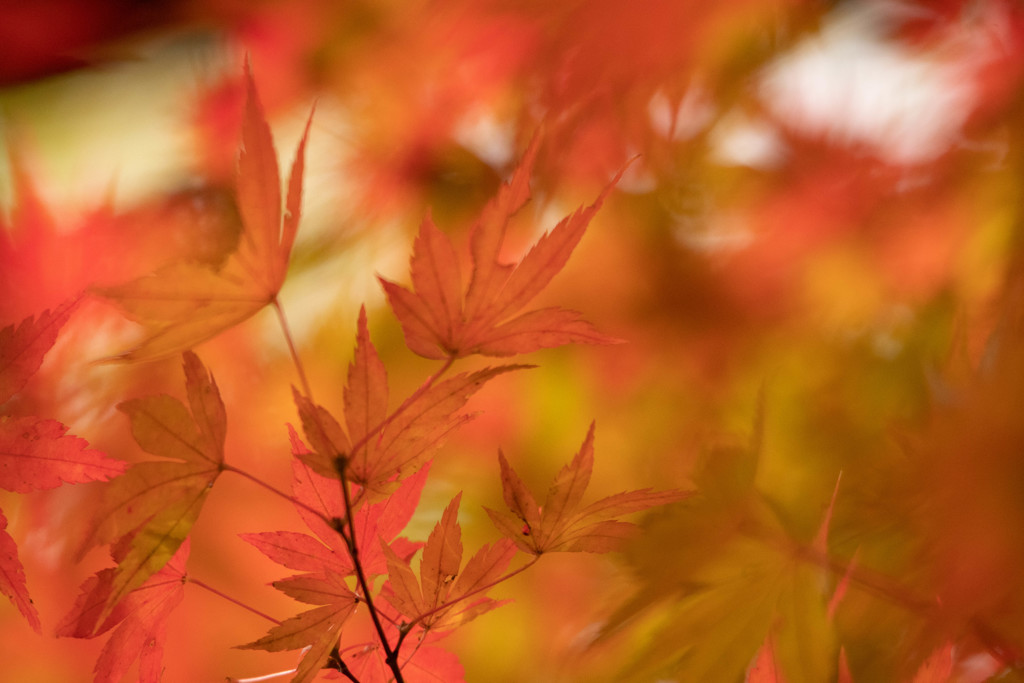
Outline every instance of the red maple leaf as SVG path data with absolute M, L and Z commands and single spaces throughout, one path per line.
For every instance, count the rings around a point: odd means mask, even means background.
M 519 313 L 560 271 L 618 178 L 614 179 L 591 206 L 577 210 L 540 238 L 516 266 L 501 262 L 500 253 L 509 219 L 529 198 L 529 179 L 539 143 L 535 138 L 512 178 L 485 208 L 469 239 L 474 272 L 464 294 L 457 254 L 449 238 L 436 227 L 429 215 L 423 220 L 411 260 L 412 291 L 379 277 L 391 306 L 402 327 L 407 346 L 417 354 L 432 359 L 457 358 L 473 355 L 508 356 L 571 343 L 613 343 L 617 341 L 598 332 L 575 312 L 552 306 Z
M 306 572 L 275 581 L 274 586 L 296 600 L 319 606 L 296 615 L 271 629 L 265 636 L 240 648 L 272 651 L 291 650 L 309 647 L 299 664 L 293 681 L 309 682 L 324 665 L 341 636 L 341 628 L 354 611 L 360 598 L 350 590 L 344 579 L 356 572 L 348 542 L 332 525 L 331 520 L 343 520 L 345 509 L 338 480 L 321 476 L 298 458 L 306 449 L 292 430 L 293 451 L 297 457 L 293 460 L 293 491 L 297 511 L 316 537 L 289 531 L 251 533 L 240 535 L 274 561 L 289 568 Z M 386 572 L 384 556 L 377 542 L 378 538 L 388 538 L 403 556 L 411 556 L 421 544 L 395 537 L 408 523 L 418 503 L 428 470 L 425 466 L 416 474 L 404 480 L 397 490 L 385 500 L 374 504 L 364 503 L 353 515 L 352 525 L 363 571 L 369 578 Z
M 55 488 L 65 482 L 76 483 L 108 479 L 122 473 L 126 466 L 123 462 L 111 459 L 101 452 L 87 448 L 87 441 L 67 434 L 67 427 L 54 420 L 29 417 L 0 416 L 0 488 L 19 493 Z M 46 352 L 52 347 L 61 328 L 77 304 L 77 299 L 64 303 L 52 312 L 46 311 L 36 319 L 28 317 L 15 328 L 12 324 L 0 331 L 0 405 L 12 397 L 38 369 Z M 0 591 L 10 599 L 37 632 L 41 630 L 38 614 L 29 596 L 23 568 L 17 555 L 16 542 L 6 531 L 7 521 L 0 511 Z
M 463 683 L 465 674 L 462 666 L 454 652 L 433 645 L 442 635 L 431 632 L 422 632 L 421 637 L 407 654 L 400 655 L 399 662 L 404 680 L 408 683 Z M 368 644 L 348 654 L 343 654 L 342 659 L 353 676 L 362 683 L 389 683 L 394 680 L 394 676 L 387 664 L 383 650 L 378 644 Z M 389 624 L 386 630 L 390 639 L 394 641 L 398 634 L 397 630 Z M 344 679 L 344 675 L 331 673 L 330 678 Z
M 112 567 L 102 570 L 84 582 L 74 606 L 57 627 L 56 635 L 64 637 L 91 638 L 102 634 L 116 627 L 101 652 L 94 667 L 94 683 L 118 683 L 136 659 L 140 659 L 138 679 L 140 683 L 158 683 L 162 678 L 164 642 L 166 638 L 166 621 L 172 611 L 181 601 L 184 595 L 185 567 L 189 553 L 189 544 L 186 540 L 162 569 L 148 578 L 142 585 L 129 593 L 105 616 L 105 609 L 116 589 L 117 569 Z M 115 561 L 123 561 L 123 557 L 115 556 Z
M 382 541 L 382 546 L 387 556 L 389 579 L 381 592 L 395 609 L 411 623 L 420 625 L 426 630 L 444 631 L 453 629 L 505 603 L 488 598 L 484 594 L 502 575 L 516 552 L 515 545 L 507 539 L 502 539 L 493 545 L 484 545 L 462 568 L 462 553 L 461 528 L 456 520 L 461 493 L 450 502 L 423 549 L 418 581 L 407 559 L 403 559 Z
M 358 322 L 357 341 L 354 360 L 350 366 L 344 396 L 346 431 L 330 413 L 296 391 L 295 399 L 306 437 L 313 450 L 295 454 L 320 475 L 338 478 L 340 466 L 344 468 L 348 480 L 363 487 L 365 493 L 371 497 L 388 496 L 402 478 L 421 467 L 449 433 L 472 417 L 459 412 L 471 396 L 488 380 L 503 373 L 528 367 L 524 365 L 505 365 L 457 375 L 438 383 L 419 393 L 388 418 L 389 391 L 386 371 L 369 338 L 365 310 L 361 308 Z
M 109 479 L 123 473 L 127 466 L 124 462 L 108 458 L 104 453 L 88 448 L 85 439 L 66 434 L 67 427 L 54 420 L 31 417 L 12 418 L 0 416 L 0 488 L 19 493 L 55 488 L 63 483 L 78 483 Z
M 78 304 L 79 299 L 72 299 L 65 302 L 51 311 L 45 311 L 36 318 L 30 316 L 22 321 L 16 328 L 12 325 L 5 327 L 0 333 L 0 404 L 4 403 L 23 387 L 26 382 L 39 368 L 45 355 L 54 344 L 60 330 L 67 321 Z
M 583 445 L 572 461 L 560 471 L 549 491 L 544 506 L 540 506 L 507 461 L 503 454 L 499 452 L 504 499 L 512 514 L 485 509 L 496 527 L 522 550 L 535 556 L 554 551 L 602 553 L 617 549 L 636 529 L 636 525 L 615 519 L 623 515 L 682 500 L 688 493 L 680 491 L 654 491 L 647 489 L 618 493 L 581 508 L 580 504 L 590 479 L 593 465 L 594 424 L 591 425 Z

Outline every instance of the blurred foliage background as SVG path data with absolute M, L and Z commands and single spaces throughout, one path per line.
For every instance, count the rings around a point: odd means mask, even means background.
M 250 61 L 286 164 L 313 102 L 303 222 L 282 296 L 318 397 L 329 409 L 339 406 L 358 308 L 363 301 L 396 392 L 412 391 L 434 368 L 406 351 L 373 275 L 405 279 L 413 232 L 428 208 L 444 231 L 461 239 L 537 130 L 543 136 L 533 195 L 510 240 L 521 249 L 638 155 L 545 299 L 576 309 L 625 346 L 566 348 L 534 354 L 539 369 L 494 381 L 472 404 L 481 413 L 438 457 L 412 535 L 424 538 L 452 494 L 463 489 L 462 522 L 471 546 L 496 537 L 479 505 L 500 506 L 497 447 L 538 490 L 576 450 L 592 418 L 597 424 L 595 496 L 646 486 L 695 489 L 693 499 L 647 519 L 644 535 L 620 557 L 551 557 L 493 593 L 517 601 L 450 637 L 472 681 L 742 681 L 759 651 L 772 651 L 786 681 L 909 681 L 932 652 L 952 643 L 952 681 L 1019 680 L 1024 660 L 1024 429 L 1024 349 L 1020 192 L 1024 160 L 1024 10 L 1013 0 L 720 1 L 294 0 L 238 1 L 43 0 L 0 4 L 0 325 L 15 323 L 91 287 L 123 282 L 177 258 L 219 263 L 234 246 L 240 226 L 231 190 L 243 98 L 242 62 Z M 4 410 L 51 415 L 116 458 L 139 459 L 117 402 L 159 390 L 181 395 L 178 361 L 127 366 L 91 363 L 124 348 L 139 332 L 99 299 L 81 306 L 38 376 Z M 266 312 L 198 349 L 222 388 L 229 411 L 228 458 L 274 481 L 289 481 L 285 423 L 296 419 L 288 385 L 296 381 L 273 315 Z M 289 505 L 271 499 L 254 506 L 251 484 L 222 483 L 195 530 L 189 572 L 273 614 L 292 615 L 295 605 L 266 586 L 281 570 L 235 537 L 249 531 L 301 527 Z M 170 625 L 166 681 L 196 681 L 261 675 L 293 666 L 294 655 L 233 651 L 264 628 L 257 618 L 191 589 Z M 55 624 L 101 556 L 75 567 L 66 556 L 87 486 L 27 496 L 0 495 L 45 625 Z M 86 681 L 99 644 L 36 636 L 7 602 L 0 603 L 0 654 L 5 680 Z

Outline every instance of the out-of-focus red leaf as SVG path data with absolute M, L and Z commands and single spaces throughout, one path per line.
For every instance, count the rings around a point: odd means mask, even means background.
M 162 677 L 167 618 L 184 596 L 185 568 L 189 552 L 189 544 L 186 540 L 162 569 L 151 576 L 142 584 L 124 596 L 111 611 L 105 609 L 115 595 L 117 570 L 113 567 L 102 570 L 84 582 L 74 606 L 57 627 L 56 634 L 63 637 L 92 638 L 108 631 L 116 626 L 96 662 L 94 683 L 115 683 L 121 680 L 135 660 L 139 660 L 139 683 L 158 683 Z
M 924 660 L 914 676 L 912 683 L 946 683 L 951 679 L 953 667 L 953 642 L 947 642 L 941 647 L 937 649 Z
M 104 481 L 123 473 L 127 467 L 124 462 L 109 458 L 102 452 L 87 448 L 88 444 L 84 439 L 66 434 L 68 428 L 54 420 L 32 418 L 14 418 L 0 417 L 0 488 L 20 493 L 54 488 L 64 483 L 79 483 L 91 481 Z
M 19 493 L 51 489 L 65 483 L 77 483 L 110 479 L 124 472 L 126 463 L 108 458 L 104 453 L 89 448 L 85 440 L 66 433 L 68 428 L 54 420 L 31 417 L 19 418 L 0 416 L 0 488 Z M 37 319 L 27 318 L 16 328 L 12 325 L 0 330 L 0 405 L 12 397 L 38 369 L 44 356 L 54 343 L 61 328 L 77 304 L 77 299 L 66 302 L 52 312 L 45 312 Z M 0 511 L 0 592 L 9 598 L 37 632 L 41 630 L 39 616 L 29 596 L 23 568 L 18 558 L 16 542 L 6 531 L 7 520 Z
M 25 574 L 17 553 L 17 546 L 14 540 L 6 531 L 8 521 L 0 510 L 0 593 L 8 597 L 37 633 L 41 633 L 41 625 L 38 612 L 28 592 Z
M 607 497 L 581 509 L 580 503 L 588 485 L 593 465 L 593 447 L 594 427 L 593 423 L 580 450 L 571 462 L 560 471 L 548 493 L 545 503 L 541 508 L 503 456 L 499 452 L 504 497 L 512 515 L 485 508 L 495 526 L 525 552 L 536 555 L 554 551 L 603 553 L 614 550 L 636 530 L 636 525 L 615 519 L 623 515 L 682 500 L 689 494 L 681 491 L 656 492 L 646 489 L 620 493 Z
M 45 355 L 53 345 L 61 328 L 65 324 L 78 303 L 78 299 L 73 299 L 65 302 L 51 311 L 44 311 L 37 319 L 30 317 L 23 320 L 17 327 L 10 325 L 0 331 L 0 404 L 4 403 L 23 387 L 26 382 L 39 368 Z
M 617 341 L 598 332 L 576 313 L 557 308 L 546 308 L 515 315 L 543 290 L 564 265 L 618 178 L 610 183 L 591 206 L 578 210 L 541 237 L 517 265 L 503 263 L 499 256 L 509 218 L 529 199 L 529 179 L 539 143 L 536 138 L 510 181 L 485 208 L 471 235 L 472 276 L 464 294 L 455 251 L 448 237 L 435 226 L 429 215 L 423 220 L 411 260 L 412 291 L 380 277 L 389 302 L 402 327 L 408 347 L 421 356 L 438 359 L 473 355 L 508 356 L 571 343 L 607 344 Z
M 785 683 L 786 680 L 776 662 L 773 648 L 772 637 L 768 636 L 759 651 L 753 663 L 747 672 L 746 683 Z

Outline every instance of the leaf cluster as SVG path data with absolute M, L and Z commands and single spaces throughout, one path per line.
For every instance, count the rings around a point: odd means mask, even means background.
M 681 493 L 644 490 L 613 495 L 585 507 L 582 503 L 594 464 L 593 424 L 579 453 L 558 475 L 542 510 L 499 452 L 500 477 L 509 512 L 487 511 L 500 537 L 466 554 L 458 516 L 462 493 L 455 495 L 424 543 L 402 536 L 414 515 L 433 460 L 447 437 L 473 417 L 464 407 L 492 379 L 534 366 L 510 363 L 449 374 L 455 362 L 475 355 L 507 357 L 571 343 L 615 344 L 576 313 L 552 306 L 521 312 L 561 270 L 618 178 L 612 180 L 593 204 L 571 214 L 538 240 L 516 265 L 500 258 L 509 220 L 529 199 L 529 180 L 540 143 L 536 137 L 517 170 L 482 213 L 469 239 L 471 274 L 464 288 L 454 243 L 428 217 L 422 222 L 410 262 L 412 289 L 380 279 L 410 351 L 443 364 L 414 391 L 397 402 L 391 394 L 387 369 L 370 338 L 367 310 L 359 310 L 353 357 L 341 395 L 343 411 L 338 417 L 314 399 L 278 299 L 299 225 L 308 123 L 300 141 L 284 198 L 271 133 L 248 68 L 236 191 L 243 230 L 236 250 L 222 263 L 175 262 L 130 283 L 95 290 L 147 329 L 141 342 L 107 362 L 137 362 L 181 354 L 185 401 L 165 393 L 121 401 L 134 443 L 150 457 L 129 465 L 91 450 L 56 421 L 5 415 L 0 422 L 0 486 L 20 493 L 72 482 L 103 481 L 79 548 L 79 559 L 95 546 L 108 546 L 113 563 L 82 583 L 77 601 L 56 629 L 59 636 L 81 638 L 108 637 L 95 666 L 95 681 L 119 681 L 137 660 L 139 681 L 154 683 L 162 678 L 168 620 L 190 584 L 212 590 L 276 624 L 241 650 L 302 651 L 289 680 L 306 683 L 326 671 L 359 682 L 463 679 L 457 657 L 436 644 L 439 638 L 509 601 L 490 598 L 488 592 L 551 552 L 614 551 L 637 528 L 619 517 L 682 499 Z M 235 465 L 226 448 L 230 411 L 212 374 L 192 348 L 268 307 L 276 308 L 300 383 L 291 391 L 299 429 L 288 424 L 292 478 L 290 494 Z M 271 560 L 296 573 L 272 582 L 275 589 L 308 607 L 281 621 L 236 601 L 187 572 L 191 532 L 225 472 L 258 484 L 264 493 L 287 498 L 309 531 L 254 531 L 241 537 Z M 78 301 L 0 331 L 0 404 L 17 392 L 37 368 Z M 41 629 L 4 518 L 0 517 L 0 587 L 37 631 Z M 352 626 L 362 619 L 371 634 Z

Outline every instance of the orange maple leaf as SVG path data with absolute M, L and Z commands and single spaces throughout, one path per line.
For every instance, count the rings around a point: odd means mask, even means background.
M 237 196 L 243 227 L 239 248 L 218 271 L 197 263 L 174 263 L 154 273 L 123 285 L 99 289 L 98 293 L 117 302 L 127 315 L 147 327 L 148 336 L 135 348 L 114 357 L 109 360 L 141 361 L 166 357 L 192 347 L 247 319 L 275 300 L 285 277 L 300 218 L 305 148 L 312 117 L 311 113 L 298 147 L 292 167 L 284 212 L 282 217 L 280 178 L 272 137 L 251 74 L 247 66 L 247 100 L 242 131 L 242 146 L 238 163 Z
M 187 352 L 183 355 L 189 408 L 169 395 L 152 396 L 123 402 L 117 407 L 130 418 L 133 437 L 144 451 L 170 460 L 140 462 L 107 485 L 91 531 L 82 544 L 80 555 L 94 545 L 116 541 L 129 544 L 115 572 L 102 620 L 122 598 L 141 585 L 168 562 L 188 536 L 214 483 L 224 468 L 224 445 L 226 434 L 226 412 L 215 381 L 195 354 Z
M 571 343 L 609 344 L 620 341 L 602 334 L 575 312 L 553 306 L 517 313 L 544 288 L 563 267 L 617 179 L 613 179 L 591 206 L 577 210 L 540 238 L 516 266 L 500 262 L 500 252 L 509 219 L 529 198 L 529 179 L 539 143 L 536 137 L 509 183 L 503 185 L 496 198 L 486 206 L 472 232 L 470 243 L 473 273 L 464 295 L 457 255 L 450 239 L 437 228 L 428 214 L 422 223 L 410 263 L 413 291 L 379 277 L 390 304 L 403 329 L 407 346 L 417 354 L 431 359 L 459 358 L 471 355 L 508 356 Z
M 440 521 L 432 531 L 423 549 L 418 581 L 410 566 L 408 559 L 402 558 L 382 539 L 381 544 L 387 559 L 389 579 L 382 590 L 382 594 L 400 614 L 427 630 L 442 631 L 451 630 L 505 603 L 484 596 L 486 589 L 501 577 L 516 552 L 515 545 L 505 538 L 492 545 L 484 545 L 462 568 L 462 553 L 461 528 L 457 521 L 461 492 L 447 506 Z
M 672 490 L 659 492 L 646 489 L 619 493 L 602 499 L 580 510 L 580 505 L 592 473 L 594 427 L 592 423 L 581 449 L 570 463 L 560 471 L 548 493 L 544 506 L 540 506 L 507 461 L 503 453 L 499 452 L 504 499 L 512 514 L 485 509 L 495 526 L 522 550 L 533 555 L 556 551 L 602 553 L 617 549 L 623 541 L 636 531 L 637 525 L 615 519 L 622 515 L 681 500 L 687 496 L 686 492 Z
M 472 417 L 459 412 L 471 396 L 488 380 L 502 373 L 529 367 L 524 365 L 506 365 L 460 374 L 431 386 L 387 418 L 389 394 L 386 371 L 369 338 L 365 309 L 360 309 L 355 356 L 350 366 L 344 396 L 346 430 L 327 410 L 295 391 L 294 396 L 306 438 L 313 451 L 295 454 L 320 475 L 339 478 L 339 466 L 344 467 L 348 480 L 363 487 L 372 498 L 390 494 L 402 478 L 418 470 L 449 433 Z

